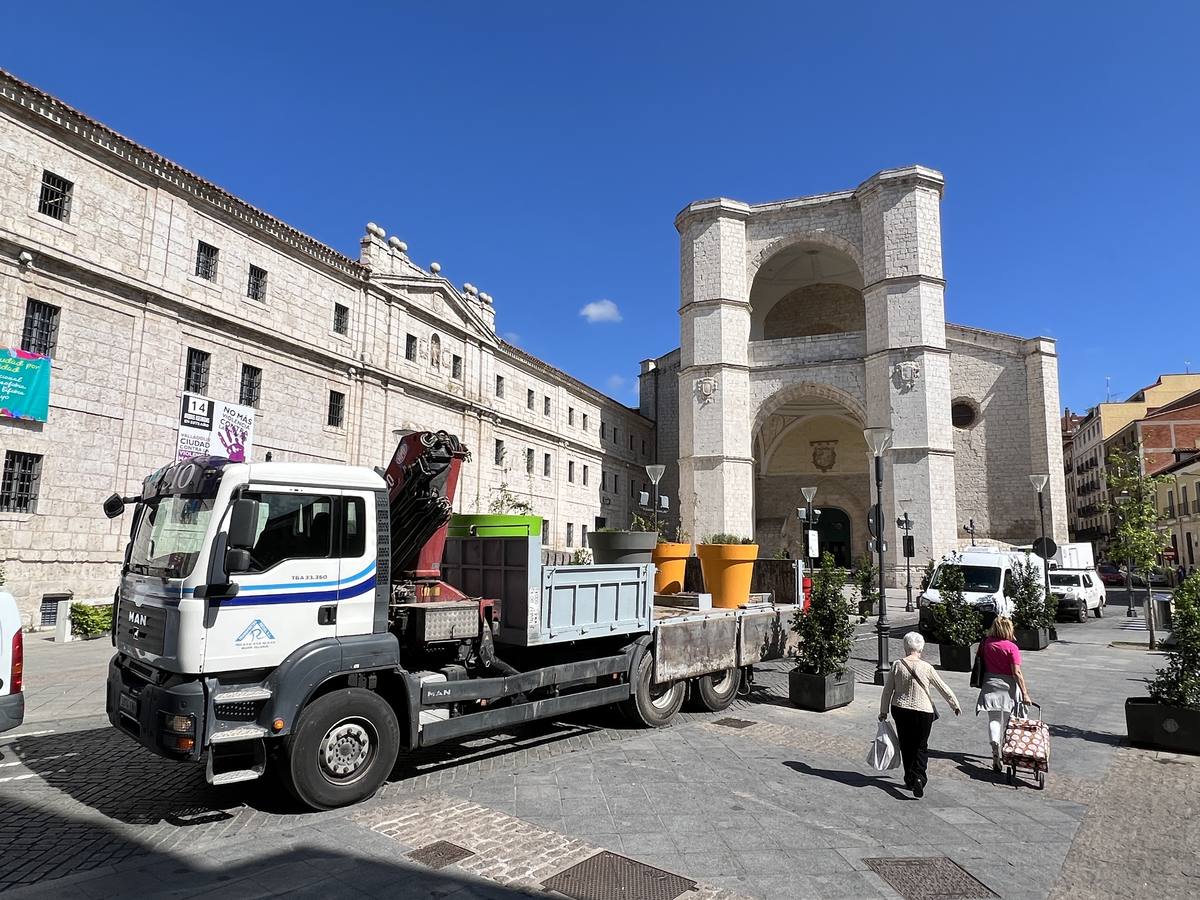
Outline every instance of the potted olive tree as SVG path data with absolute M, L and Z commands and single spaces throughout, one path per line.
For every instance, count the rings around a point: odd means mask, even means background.
M 755 561 L 758 556 L 758 546 L 752 538 L 734 534 L 718 533 L 704 538 L 697 546 L 705 589 L 713 598 L 713 606 L 721 608 L 736 608 L 744 605 L 748 602 Z
M 789 700 L 798 707 L 821 712 L 849 704 L 854 699 L 854 679 L 847 666 L 854 635 L 853 606 L 844 593 L 846 575 L 835 564 L 831 554 L 824 553 L 812 582 L 809 605 L 793 615 L 792 628 L 799 638 L 796 654 L 796 667 L 789 672 Z
M 658 539 L 658 535 L 651 522 L 636 513 L 634 513 L 629 530 L 601 529 L 589 533 L 588 541 L 596 564 L 647 564 L 652 562 L 652 555 Z
M 952 671 L 971 671 L 974 648 L 983 637 L 982 618 L 980 612 L 964 598 L 965 579 L 962 570 L 958 565 L 946 564 L 942 569 L 938 582 L 939 602 L 932 606 L 931 638 L 939 647 L 941 668 Z
M 879 586 L 878 569 L 871 555 L 866 553 L 859 561 L 858 566 L 853 575 L 854 586 L 858 597 L 858 612 L 860 616 L 872 616 L 878 613 Z
M 1125 705 L 1128 737 L 1131 743 L 1148 746 L 1167 751 L 1200 754 L 1200 574 L 1192 574 L 1174 592 L 1173 643 L 1166 651 L 1167 663 L 1149 683 L 1149 697 L 1128 697 Z
M 1054 625 L 1057 604 L 1052 595 L 1048 599 L 1043 588 L 1044 574 L 1040 568 L 1035 566 L 1027 552 L 1025 561 L 1014 565 L 1011 591 L 1009 595 L 1014 605 L 1013 621 L 1015 642 L 1022 651 L 1034 651 L 1044 649 L 1050 643 L 1050 629 Z

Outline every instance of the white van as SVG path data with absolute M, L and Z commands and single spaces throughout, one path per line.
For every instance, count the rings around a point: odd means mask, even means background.
M 962 551 L 953 551 L 942 558 L 935 571 L 929 586 L 918 598 L 919 618 L 918 630 L 928 638 L 928 631 L 932 623 L 933 606 L 940 602 L 939 580 L 945 565 L 954 564 L 962 570 L 964 578 L 964 599 L 982 612 L 986 628 L 997 615 L 1012 616 L 1015 604 L 1006 596 L 1012 593 L 1015 566 L 1024 564 L 1027 558 L 1036 567 L 1040 578 L 1044 578 L 1044 562 L 1040 557 L 1017 550 L 987 547 L 973 547 Z
M 23 635 L 21 629 L 21 618 L 15 599 L 11 594 L 0 591 L 0 733 L 22 725 L 24 714 L 23 673 Z

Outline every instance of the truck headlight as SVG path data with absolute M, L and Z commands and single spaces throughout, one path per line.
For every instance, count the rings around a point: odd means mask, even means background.
M 166 715 L 164 723 L 164 731 L 174 734 L 189 735 L 194 735 L 195 729 L 195 720 L 193 716 L 173 715 Z

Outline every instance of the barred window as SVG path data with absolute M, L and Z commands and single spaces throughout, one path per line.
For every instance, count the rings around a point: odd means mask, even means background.
M 44 169 L 39 197 L 38 212 L 64 222 L 69 221 L 73 187 L 73 182 Z
M 4 460 L 2 483 L 0 483 L 0 511 L 24 513 L 34 513 L 36 509 L 43 457 L 39 454 L 27 453 L 7 450 Z
M 244 364 L 241 370 L 239 401 L 240 405 L 258 408 L 261 398 L 262 368 Z
M 452 355 L 452 370 L 451 375 L 453 379 L 460 380 L 463 378 L 463 357 L 456 355 Z
M 342 392 L 331 390 L 329 394 L 327 425 L 331 427 L 338 428 L 342 428 L 344 418 L 345 396 Z
M 505 449 L 504 440 L 496 439 L 494 443 L 494 465 L 502 465 L 505 457 Z
M 59 307 L 29 298 L 27 303 L 22 335 L 21 348 L 26 351 L 52 357 L 55 355 L 60 312 Z
M 406 334 L 405 357 L 407 361 L 415 361 L 417 356 L 418 348 L 418 340 L 416 336 L 411 334 Z
M 527 473 L 531 474 L 534 472 L 535 460 L 535 452 L 533 448 L 526 448 L 526 469 Z
M 251 299 L 258 301 L 264 301 L 266 294 L 268 271 L 250 264 L 247 292 L 247 296 Z
M 194 348 L 188 348 L 184 390 L 191 393 L 202 394 L 207 394 L 209 381 L 210 361 L 211 355 L 207 352 Z
M 336 333 L 344 335 L 348 333 L 349 319 L 349 307 L 335 302 L 333 317 L 333 329 Z
M 504 396 L 505 380 L 503 376 L 497 375 L 495 378 L 495 396 L 502 399 Z
M 218 268 L 219 249 L 200 240 L 198 244 L 195 275 L 211 281 L 216 281 Z

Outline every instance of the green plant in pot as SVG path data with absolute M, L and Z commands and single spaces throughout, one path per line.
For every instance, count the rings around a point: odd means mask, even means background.
M 870 616 L 878 614 L 879 588 L 879 571 L 871 554 L 865 554 L 859 561 L 853 575 L 854 588 L 858 597 L 858 612 L 860 616 Z
M 981 612 L 964 599 L 965 580 L 961 567 L 953 564 L 946 564 L 940 570 L 937 580 L 939 600 L 931 609 L 930 639 L 939 645 L 941 668 L 953 671 L 971 671 L 974 646 L 983 638 L 983 625 Z
M 1014 606 L 1013 619 L 1016 643 L 1021 650 L 1032 651 L 1044 649 L 1050 642 L 1050 631 L 1056 620 L 1057 602 L 1052 596 L 1047 598 L 1043 587 L 1045 575 L 1040 565 L 1035 565 L 1030 554 L 1026 553 L 1024 561 L 1014 564 L 1011 585 L 1005 591 Z
M 806 609 L 797 611 L 793 616 L 792 627 L 799 637 L 795 668 L 789 672 L 789 698 L 794 705 L 804 709 L 824 711 L 849 704 L 854 698 L 854 679 L 846 664 L 853 646 L 854 628 L 854 607 L 844 594 L 846 580 L 844 572 L 835 566 L 832 554 L 824 553 L 813 578 L 809 605 Z
M 651 521 L 634 512 L 629 529 L 623 530 L 604 528 L 589 533 L 588 542 L 596 564 L 600 565 L 623 564 L 651 564 L 654 550 L 658 540 L 658 534 Z
M 1165 666 L 1157 670 L 1156 678 L 1148 682 L 1150 697 L 1131 697 L 1126 700 L 1127 733 L 1131 742 L 1167 751 L 1200 754 L 1200 574 L 1192 574 L 1175 591 L 1172 624 L 1173 642 L 1167 645 Z

